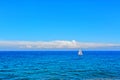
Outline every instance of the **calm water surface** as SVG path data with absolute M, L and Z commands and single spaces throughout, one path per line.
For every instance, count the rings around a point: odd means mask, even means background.
M 84 56 L 79 56 L 77 55 L 77 51 L 0 51 L 0 80 L 120 80 L 120 51 L 83 51 Z

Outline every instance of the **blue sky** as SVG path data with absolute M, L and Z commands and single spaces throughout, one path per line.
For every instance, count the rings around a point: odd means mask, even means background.
M 120 43 L 120 1 L 118 0 L 0 0 L 0 40 L 5 41 L 45 41 L 64 40 L 75 40 L 81 42 L 87 42 L 106 43 Z

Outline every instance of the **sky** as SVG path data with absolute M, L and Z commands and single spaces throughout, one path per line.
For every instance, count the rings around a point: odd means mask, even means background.
M 47 46 L 52 46 L 56 44 L 56 41 L 58 41 L 57 45 L 52 48 L 59 48 L 59 41 L 63 43 L 62 48 L 68 48 L 68 44 L 66 43 L 72 43 L 71 45 L 78 43 L 74 48 L 78 48 L 78 44 L 79 44 L 79 47 L 83 47 L 84 48 L 80 43 L 84 44 L 87 48 L 86 44 L 90 46 L 91 43 L 97 44 L 101 44 L 105 46 L 111 45 L 115 46 L 120 44 L 120 1 L 118 0 L 0 0 L 0 49 L 4 48 L 8 48 L 11 46 L 15 47 L 22 43 L 22 47 L 24 44 L 27 48 L 31 48 L 36 44 L 43 45 L 45 46 L 41 48 L 43 48 Z M 47 44 L 47 45 L 42 44 L 44 43 L 40 43 L 38 42 L 43 42 Z M 9 43 L 11 45 L 8 47 Z M 13 44 L 16 43 L 16 45 Z M 51 44 L 53 45 L 48 45 Z

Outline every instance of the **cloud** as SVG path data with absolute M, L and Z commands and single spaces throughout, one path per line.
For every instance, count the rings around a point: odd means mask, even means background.
M 104 43 L 93 43 L 79 42 L 74 40 L 70 41 L 58 40 L 54 41 L 0 41 L 0 48 L 11 48 L 15 49 L 13 48 L 20 49 L 71 49 L 86 48 L 98 48 L 113 47 L 120 47 L 120 44 L 116 44 Z

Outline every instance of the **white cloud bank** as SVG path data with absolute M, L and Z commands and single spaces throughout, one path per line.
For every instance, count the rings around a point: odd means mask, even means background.
M 15 49 L 13 48 L 18 49 L 71 49 L 86 48 L 103 48 L 112 47 L 110 48 L 115 47 L 120 47 L 120 44 L 113 44 L 105 43 L 107 44 L 103 43 L 92 43 L 78 42 L 74 40 L 70 41 L 58 40 L 54 41 L 0 41 L 0 48 L 4 49 L 5 48 L 11 48 Z

